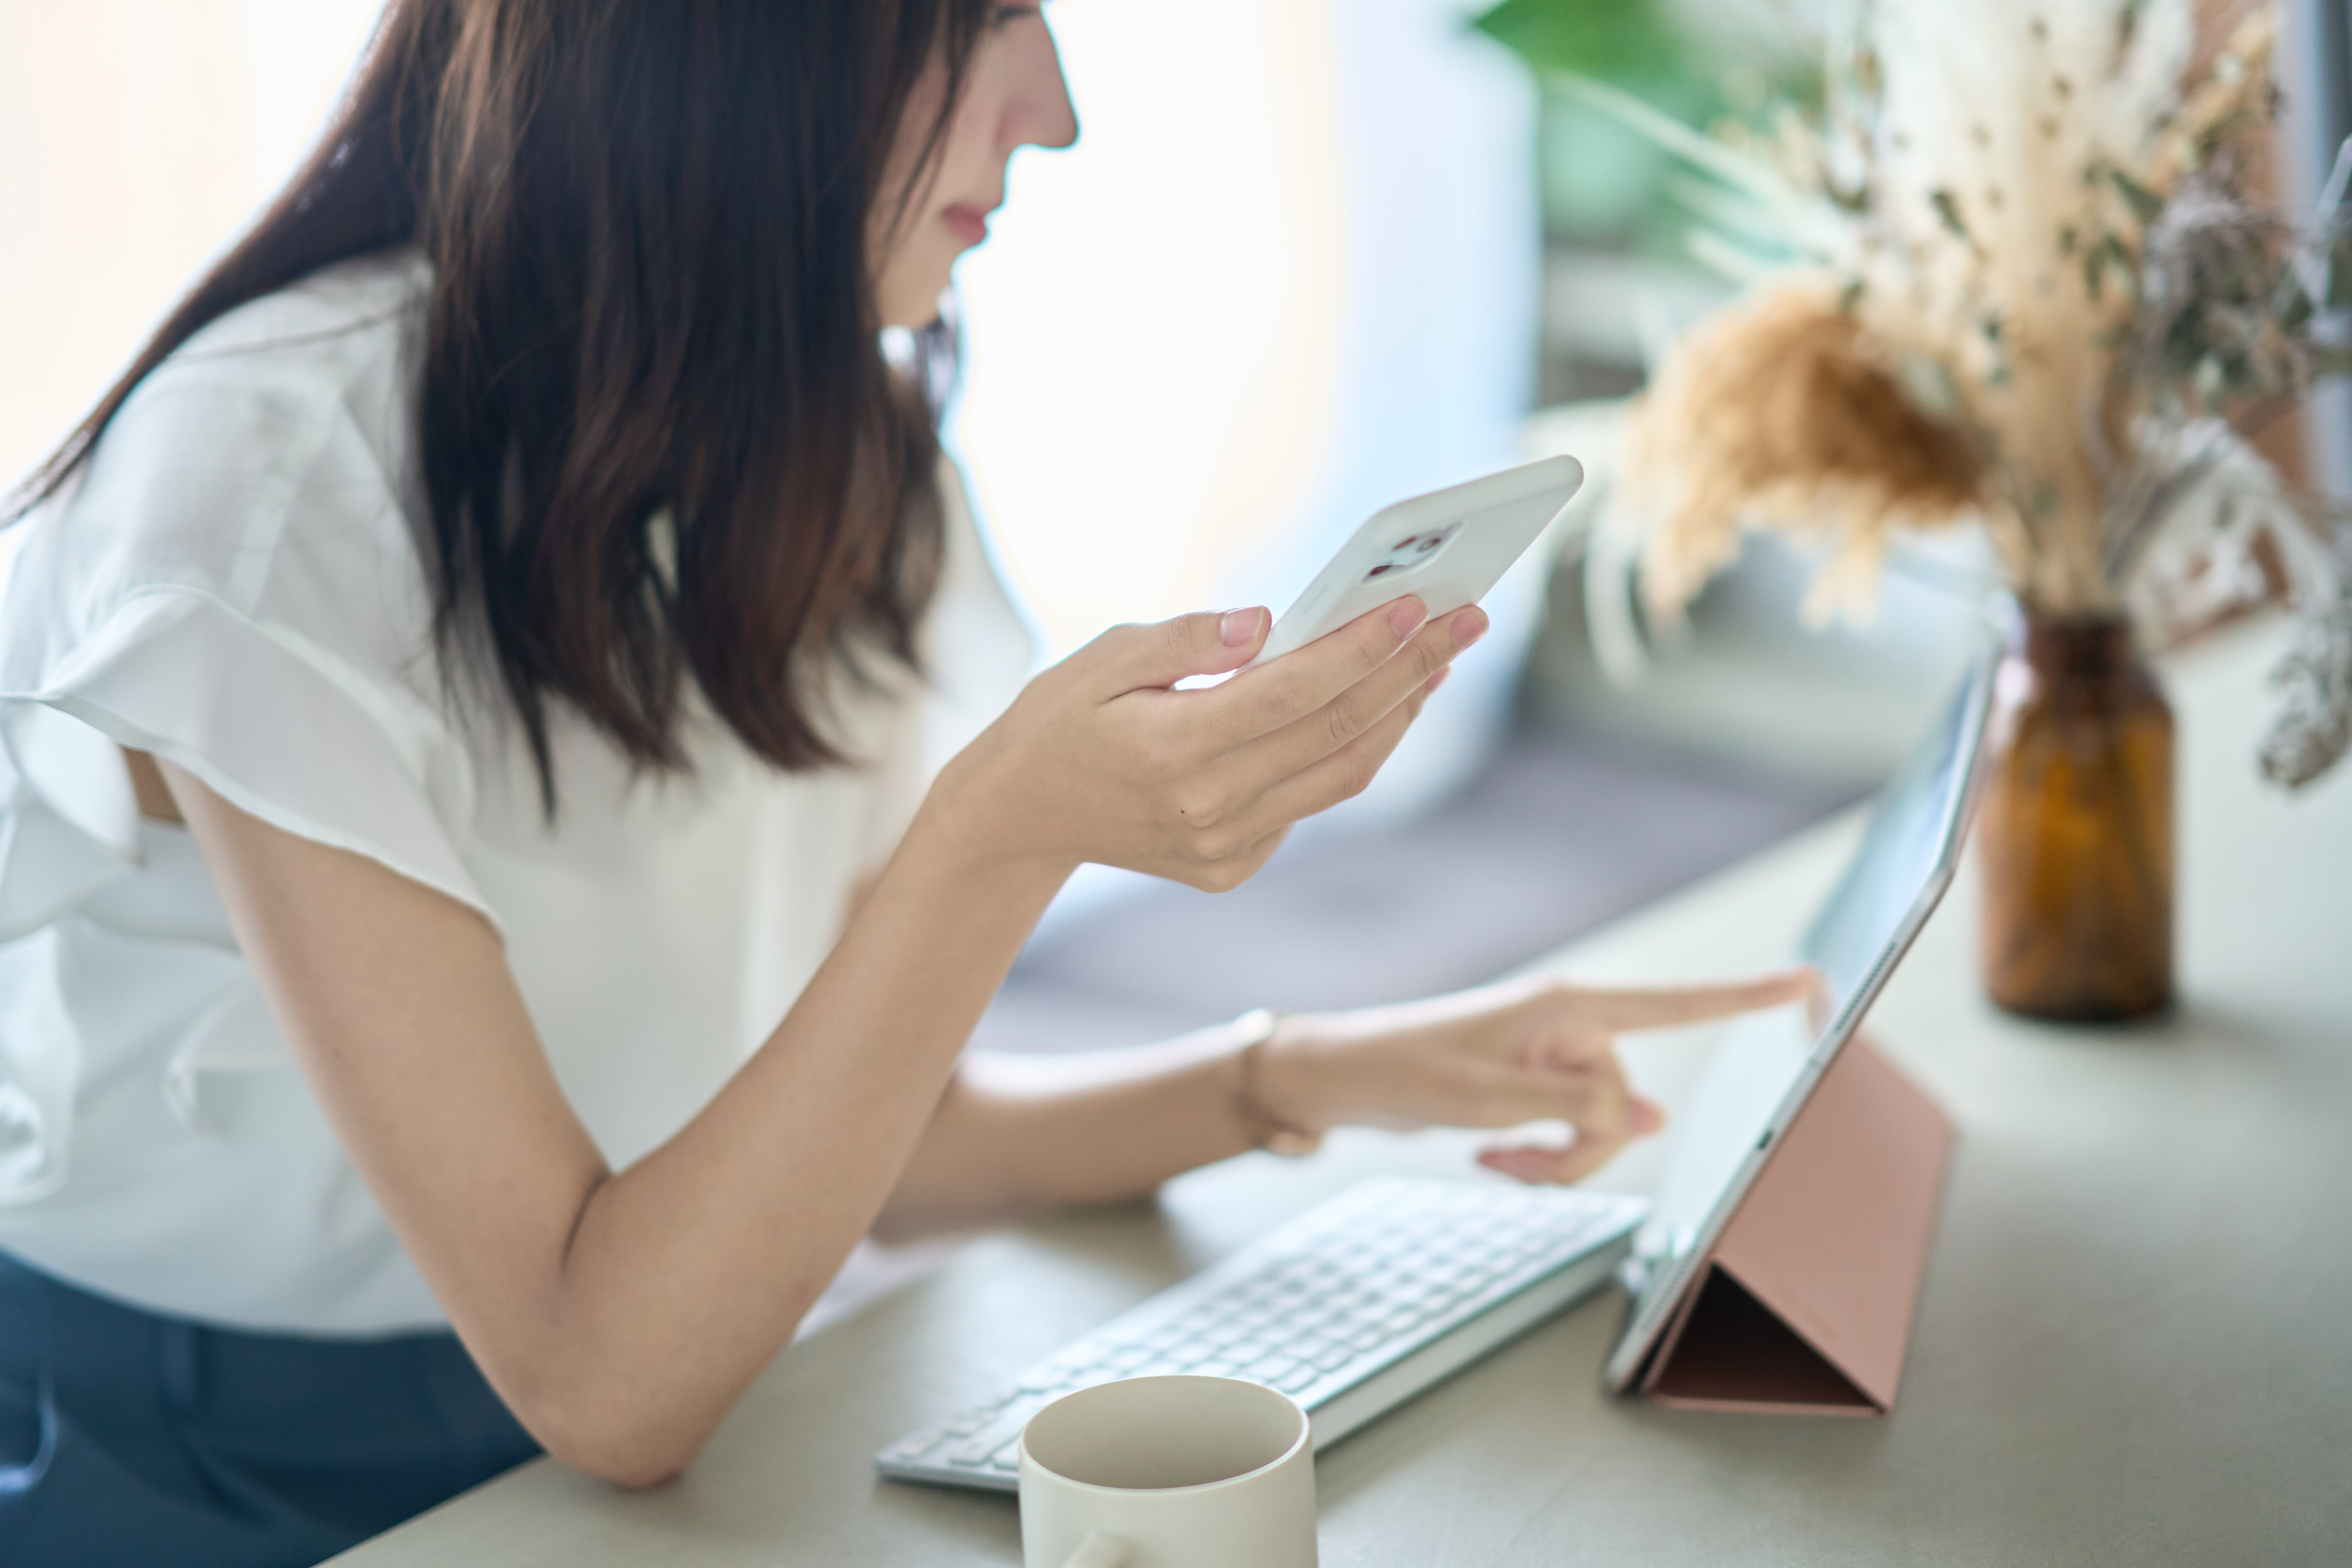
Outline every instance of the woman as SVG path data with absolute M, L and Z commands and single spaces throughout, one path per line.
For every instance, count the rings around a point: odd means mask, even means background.
M 1570 1148 L 1498 1151 L 1489 1163 L 1529 1181 L 1575 1180 L 1659 1119 L 1625 1089 L 1612 1034 L 1785 999 L 1794 980 L 1663 994 L 1520 987 L 1406 1008 L 1232 1028 L 1013 1078 L 958 1053 L 1035 918 L 1076 864 L 1092 859 L 1224 889 L 1262 865 L 1291 823 L 1362 787 L 1484 619 L 1402 600 L 1307 649 L 1203 691 L 1171 687 L 1244 665 L 1269 628 L 1262 608 L 1117 629 L 1022 689 L 1026 647 L 937 455 L 920 363 L 885 361 L 883 328 L 911 328 L 937 357 L 936 304 L 956 256 L 982 237 L 1015 147 L 1066 145 L 1076 129 L 1036 7 L 938 0 L 396 0 L 325 150 L 182 309 L 45 474 L 0 623 L 0 724 L 7 773 L 0 894 L 0 1558 L 11 1563 L 312 1562 L 539 1449 L 625 1487 L 675 1477 L 867 1235 L 973 1226 L 1033 1205 L 1129 1197 L 1189 1167 L 1346 1122 L 1576 1125 Z

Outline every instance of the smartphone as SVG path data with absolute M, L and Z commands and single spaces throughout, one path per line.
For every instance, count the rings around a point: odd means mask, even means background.
M 1582 485 L 1585 471 L 1573 457 L 1555 456 L 1392 504 L 1362 524 L 1276 623 L 1250 668 L 1294 650 L 1408 593 L 1421 596 L 1433 620 L 1479 600 L 1562 512 Z

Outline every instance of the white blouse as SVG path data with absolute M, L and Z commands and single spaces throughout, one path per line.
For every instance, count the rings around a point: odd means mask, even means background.
M 992 572 L 950 470 L 945 574 L 922 632 L 926 675 L 868 690 L 837 682 L 835 731 L 863 766 L 792 776 L 765 766 L 707 715 L 688 721 L 692 775 L 646 779 L 568 710 L 551 712 L 560 814 L 549 826 L 520 731 L 488 703 L 446 701 L 406 482 L 413 332 L 430 275 L 418 258 L 351 262 L 237 310 L 204 330 L 140 385 L 71 489 L 29 521 L 0 605 L 0 1248 L 64 1279 L 149 1308 L 257 1330 L 368 1334 L 446 1321 L 350 1163 L 294 1066 L 187 833 L 139 816 L 121 747 L 170 758 L 237 806 L 289 832 L 362 854 L 481 911 L 494 925 L 561 1085 L 610 1163 L 624 1168 L 680 1129 L 775 1026 L 835 940 L 854 883 L 888 855 L 939 765 L 1010 701 L 1033 658 L 1029 636 Z

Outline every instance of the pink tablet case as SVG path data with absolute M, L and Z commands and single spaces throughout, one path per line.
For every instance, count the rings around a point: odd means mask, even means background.
M 1863 1038 L 1849 1042 L 1788 1129 L 1685 1295 L 1641 1385 L 1648 1396 L 1669 1405 L 1720 1410 L 1869 1415 L 1892 1407 L 1953 1141 L 1952 1125 L 1935 1103 Z

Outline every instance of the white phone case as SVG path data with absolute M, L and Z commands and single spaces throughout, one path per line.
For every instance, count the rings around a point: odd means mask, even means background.
M 1576 458 L 1559 455 L 1392 504 L 1363 523 L 1278 621 L 1249 668 L 1294 650 L 1410 592 L 1422 597 L 1433 620 L 1477 601 L 1564 510 L 1583 482 L 1584 471 Z

